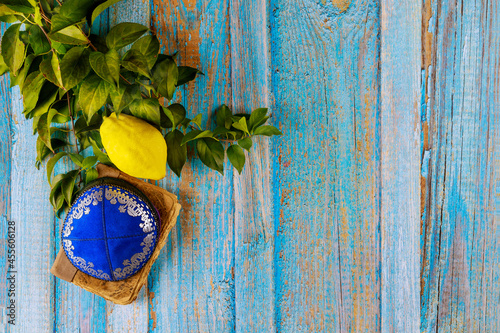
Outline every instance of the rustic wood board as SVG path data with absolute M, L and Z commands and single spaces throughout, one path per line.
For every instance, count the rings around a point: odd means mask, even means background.
M 419 266 L 420 246 L 419 242 L 420 224 L 419 214 L 420 210 L 420 116 L 421 26 L 421 4 L 413 0 L 395 1 L 395 0 L 382 1 L 381 12 L 381 113 L 380 135 L 381 147 L 381 193 L 381 250 L 382 254 L 381 273 L 381 332 L 418 332 L 420 327 L 419 304 L 420 289 L 419 278 Z
M 467 1 L 447 1 L 425 0 L 424 5 L 423 26 L 422 121 L 423 130 L 422 149 L 422 232 L 421 283 L 422 287 L 421 308 L 421 330 L 427 332 L 500 332 L 500 90 L 500 4 L 496 1 L 471 2 Z
M 380 9 L 376 1 L 334 2 L 304 1 L 300 2 L 280 0 L 271 2 L 271 58 L 275 121 L 284 133 L 284 137 L 273 141 L 274 152 L 273 165 L 276 182 L 273 192 L 275 219 L 275 252 L 276 326 L 279 332 L 301 332 L 380 331 L 380 306 L 380 193 L 379 86 L 379 19 L 378 14 Z
M 179 52 L 179 63 L 197 67 L 206 74 L 181 89 L 175 98 L 188 107 L 189 116 L 201 113 L 207 126 L 215 108 L 225 102 L 237 112 L 268 105 L 273 115 L 270 121 L 284 132 L 283 138 L 257 139 L 241 176 L 227 165 L 224 176 L 206 169 L 199 161 L 189 162 L 180 179 L 172 173 L 156 184 L 177 195 L 184 208 L 137 301 L 128 306 L 115 305 L 48 274 L 60 244 L 61 220 L 55 217 L 49 205 L 45 171 L 34 169 L 35 139 L 31 134 L 31 121 L 24 121 L 19 91 L 9 89 L 9 78 L 0 77 L 0 208 L 1 258 L 7 254 L 7 220 L 16 221 L 17 261 L 17 326 L 8 325 L 3 309 L 0 331 L 19 332 L 388 332 L 495 332 L 500 330 L 500 58 L 500 5 L 496 1 L 406 0 L 220 0 L 124 0 L 105 13 L 95 29 L 101 32 L 122 21 L 133 21 L 150 25 L 161 41 L 162 51 Z M 0 308 L 8 305 L 6 289 L 0 291 Z M 71 169 L 69 162 L 57 164 L 58 172 Z M 6 261 L 0 261 L 0 270 L 7 271 Z M 0 284 L 6 285 L 6 274 L 0 275 Z
M 197 160 L 186 164 L 181 180 L 171 173 L 160 184 L 178 196 L 183 209 L 176 229 L 172 231 L 164 260 L 157 263 L 150 274 L 149 294 L 150 312 L 149 330 L 153 331 L 192 332 L 227 332 L 235 329 L 234 263 L 234 220 L 233 171 L 226 162 L 224 176 L 208 170 Z M 193 83 L 183 87 L 176 99 L 186 105 L 189 115 L 203 114 L 203 123 L 210 125 L 214 109 L 223 103 L 231 104 L 231 91 L 229 15 L 229 1 L 175 1 L 153 1 L 150 9 L 153 29 L 159 37 L 163 51 L 171 53 L 178 51 L 178 60 L 182 64 L 198 67 L 205 75 Z

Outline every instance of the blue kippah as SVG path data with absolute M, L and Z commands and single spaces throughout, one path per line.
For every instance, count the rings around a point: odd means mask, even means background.
M 87 186 L 77 198 L 70 209 L 64 222 L 62 233 L 63 248 L 68 258 L 76 268 L 96 278 L 111 281 L 121 280 L 130 277 L 141 269 L 149 259 L 155 247 L 157 239 L 157 224 L 159 220 L 158 212 L 143 193 L 125 181 L 114 178 L 99 178 Z

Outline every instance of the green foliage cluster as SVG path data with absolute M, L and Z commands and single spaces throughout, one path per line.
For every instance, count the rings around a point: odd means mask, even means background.
M 188 119 L 185 107 L 177 103 L 171 103 L 177 87 L 195 79 L 200 72 L 195 68 L 176 65 L 176 55 L 160 54 L 160 42 L 145 26 L 135 23 L 121 23 L 113 27 L 105 37 L 91 34 L 89 27 L 104 10 L 121 0 L 57 0 L 56 4 L 51 0 L 0 0 L 0 21 L 12 23 L 2 36 L 0 60 L 0 76 L 9 71 L 12 86 L 19 86 L 23 97 L 25 118 L 33 120 L 33 132 L 38 135 L 36 164 L 37 168 L 46 161 L 47 177 L 51 186 L 50 201 L 56 211 L 61 212 L 67 208 L 84 185 L 97 177 L 96 163 L 112 164 L 102 147 L 99 130 L 104 117 L 113 112 L 129 114 L 148 121 L 164 133 L 168 151 L 168 165 L 179 177 L 187 158 L 189 144 L 196 152 L 196 156 L 208 167 L 223 173 L 223 164 L 226 154 L 234 167 L 241 173 L 245 161 L 243 149 L 248 150 L 252 147 L 252 137 L 256 135 L 282 135 L 277 128 L 265 124 L 269 117 L 265 108 L 256 109 L 250 114 L 233 114 L 227 106 L 223 105 L 216 111 L 216 127 L 212 130 L 202 129 L 202 114 Z M 56 163 L 63 157 L 69 158 L 75 165 L 75 169 L 65 173 L 52 175 Z M 90 146 L 94 155 L 83 153 Z

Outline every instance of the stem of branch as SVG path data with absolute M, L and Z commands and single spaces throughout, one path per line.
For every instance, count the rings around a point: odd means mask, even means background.
M 120 78 L 124 80 L 128 85 L 132 85 L 132 83 L 125 78 L 122 74 L 120 74 Z M 148 96 L 141 92 L 141 96 L 144 98 L 149 98 Z
M 40 12 L 42 17 L 46 22 L 50 24 L 51 22 L 51 21 L 46 15 L 43 9 L 43 7 L 41 3 L 39 3 Z
M 51 46 L 52 51 L 53 50 L 52 46 L 51 41 L 47 33 L 43 27 L 41 26 L 39 26 L 42 31 L 46 37 L 48 41 Z
M 216 139 L 222 142 L 233 143 L 238 141 L 239 140 L 223 139 L 218 138 Z M 190 124 L 189 123 L 189 127 L 194 130 L 201 130 L 199 129 L 194 126 Z M 247 137 L 246 135 L 245 137 Z
M 69 115 L 71 119 L 72 125 L 72 130 L 75 137 L 75 145 L 77 153 L 79 154 L 78 141 L 76 134 L 74 121 L 74 117 L 72 112 L 70 100 L 69 92 L 66 93 L 68 103 Z
M 97 51 L 97 49 L 92 43 L 89 38 L 83 31 L 79 26 L 79 29 L 85 36 L 88 42 L 90 47 L 95 51 Z

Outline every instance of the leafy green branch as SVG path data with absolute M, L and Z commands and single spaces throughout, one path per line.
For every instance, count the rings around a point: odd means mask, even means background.
M 23 96 L 24 116 L 33 120 L 33 132 L 38 135 L 36 167 L 46 162 L 47 178 L 51 187 L 50 202 L 59 213 L 68 208 L 83 186 L 97 177 L 96 163 L 112 164 L 103 147 L 99 130 L 104 118 L 112 113 L 131 115 L 149 122 L 163 133 L 167 146 L 167 162 L 171 170 L 179 177 L 187 160 L 189 145 L 202 163 L 223 174 L 225 155 L 240 174 L 245 163 L 245 150 L 250 151 L 254 136 L 262 135 L 267 136 L 282 135 L 278 129 L 265 123 L 269 118 L 266 108 L 259 108 L 248 114 L 233 114 L 225 104 L 216 109 L 213 130 L 203 128 L 201 113 L 189 119 L 185 107 L 173 101 L 177 88 L 193 80 L 202 73 L 196 68 L 176 65 L 176 55 L 161 54 L 159 40 L 147 27 L 136 23 L 121 23 L 113 27 L 105 37 L 91 34 L 89 28 L 102 12 L 120 0 L 70 0 L 53 2 L 48 0 L 0 0 L 0 21 L 11 24 L 2 36 L 0 59 L 0 76 L 9 71 L 12 86 L 18 85 Z M 53 175 L 56 164 L 62 159 L 73 162 L 75 168 L 67 172 Z

